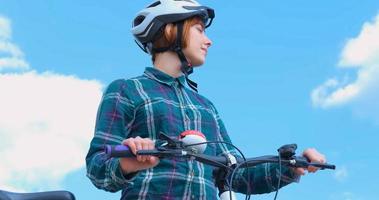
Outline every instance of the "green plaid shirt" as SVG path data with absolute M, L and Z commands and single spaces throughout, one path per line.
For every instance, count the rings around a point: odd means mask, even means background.
M 134 78 L 116 80 L 109 85 L 104 93 L 98 112 L 94 136 L 86 159 L 87 167 L 87 175 L 96 187 L 108 191 L 114 192 L 122 190 L 122 199 L 216 199 L 217 192 L 212 176 L 213 167 L 194 161 L 183 161 L 175 159 L 162 159 L 156 167 L 130 175 L 123 174 L 120 167 L 118 158 L 107 158 L 103 151 L 104 145 L 110 144 L 114 145 L 119 144 L 126 138 L 139 136 L 143 138 L 156 139 L 160 131 L 176 138 L 184 130 L 197 130 L 203 133 L 209 141 L 220 141 L 231 142 L 220 117 L 213 104 L 206 98 L 185 87 L 185 77 L 174 78 L 154 68 L 146 68 L 144 75 Z M 250 191 L 255 194 L 275 191 L 278 179 L 278 166 L 273 164 L 263 164 L 250 169 Z M 218 155 L 225 153 L 231 153 L 237 155 L 233 149 L 223 144 L 208 144 L 205 154 Z M 233 183 L 237 192 L 246 193 L 247 170 L 240 170 L 239 174 Z M 294 175 L 292 170 L 284 167 L 282 175 L 282 186 L 297 181 L 298 177 Z

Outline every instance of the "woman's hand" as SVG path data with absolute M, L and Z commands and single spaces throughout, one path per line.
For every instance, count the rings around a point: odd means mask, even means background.
M 120 165 L 125 175 L 126 174 L 127 174 L 154 167 L 155 166 L 159 163 L 159 159 L 157 157 L 151 156 L 135 156 L 137 157 L 129 158 L 120 158 Z M 122 144 L 129 147 L 134 155 L 136 155 L 137 150 L 151 150 L 155 148 L 155 144 L 154 143 L 151 139 L 147 138 L 142 138 L 138 136 L 135 138 L 129 138 L 123 141 Z
M 303 152 L 303 156 L 309 160 L 311 162 L 327 163 L 326 162 L 326 158 L 323 154 L 319 153 L 316 149 L 312 148 L 308 148 Z M 297 168 L 295 169 L 295 173 L 299 175 L 305 175 L 305 170 L 306 170 L 311 173 L 312 173 L 316 172 L 319 168 L 313 166 L 309 166 L 307 169 L 303 168 Z

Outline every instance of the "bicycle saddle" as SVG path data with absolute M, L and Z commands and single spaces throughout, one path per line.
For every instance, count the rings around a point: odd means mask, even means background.
M 70 192 L 66 191 L 51 191 L 45 192 L 25 193 L 18 193 L 1 190 L 0 191 L 0 200 L 75 200 L 75 196 Z

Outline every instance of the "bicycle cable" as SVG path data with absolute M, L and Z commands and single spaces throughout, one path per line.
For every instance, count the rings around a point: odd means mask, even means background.
M 208 141 L 206 142 L 197 143 L 186 145 L 185 146 L 185 147 L 194 146 L 196 145 L 217 143 L 220 144 L 220 143 L 225 144 L 231 146 L 238 151 L 241 156 L 243 159 L 244 160 L 243 163 L 245 163 L 247 162 L 246 158 L 240 149 L 231 143 L 222 141 Z M 250 182 L 250 172 L 247 168 L 247 174 L 246 174 L 248 178 L 246 186 L 247 188 L 246 193 L 245 200 L 247 199 L 249 200 L 251 195 L 250 194 L 250 186 L 249 188 Z M 226 181 L 226 185 L 228 186 L 229 190 L 230 199 L 232 199 L 232 191 L 233 180 L 231 177 L 231 186 L 230 183 L 227 178 Z M 226 168 L 231 171 L 232 171 L 232 177 L 234 177 L 234 173 L 236 169 L 237 168 L 231 169 L 228 165 Z M 242 174 L 239 174 L 242 179 L 246 182 L 245 177 L 242 176 Z
M 279 190 L 280 186 L 281 179 L 282 173 L 282 165 L 281 156 L 279 152 L 279 158 L 278 156 L 279 162 L 279 173 L 278 177 L 279 176 L 278 180 L 278 184 L 276 190 L 275 197 L 274 195 L 274 200 L 276 200 Z

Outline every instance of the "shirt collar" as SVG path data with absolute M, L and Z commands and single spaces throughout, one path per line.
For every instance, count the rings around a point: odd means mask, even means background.
M 157 81 L 161 83 L 166 84 L 171 86 L 178 82 L 183 86 L 185 85 L 185 76 L 183 75 L 177 78 L 175 78 L 169 75 L 158 69 L 151 67 L 146 67 L 144 74 L 149 78 Z

